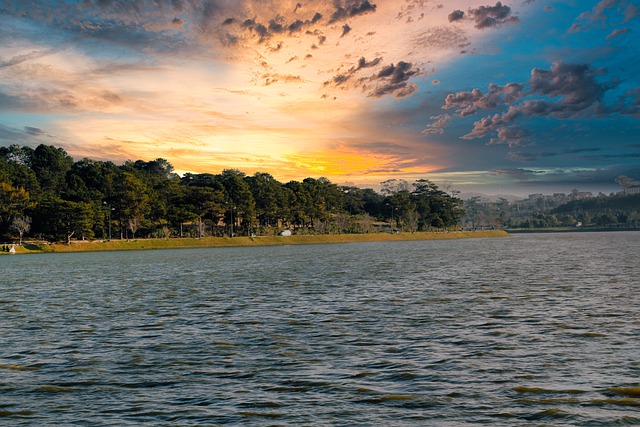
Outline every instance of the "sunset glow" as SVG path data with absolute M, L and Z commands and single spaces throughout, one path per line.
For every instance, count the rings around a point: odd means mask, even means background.
M 430 178 L 469 191 L 526 193 L 538 191 L 615 190 L 615 176 L 626 175 L 640 180 L 640 145 L 637 136 L 640 125 L 640 55 L 636 38 L 640 28 L 640 9 L 629 0 L 575 2 L 530 0 L 510 2 L 404 0 L 266 1 L 243 0 L 105 1 L 38 1 L 1 3 L 0 14 L 0 146 L 49 144 L 62 147 L 73 157 L 115 161 L 166 158 L 178 172 L 215 173 L 230 167 L 247 173 L 268 172 L 281 181 L 324 176 L 339 184 L 372 185 L 389 178 Z

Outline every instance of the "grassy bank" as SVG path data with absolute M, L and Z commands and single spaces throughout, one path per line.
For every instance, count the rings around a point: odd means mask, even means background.
M 343 243 L 386 241 L 433 240 L 450 239 L 500 237 L 509 236 L 506 232 L 499 230 L 488 231 L 432 233 L 421 232 L 413 233 L 388 234 L 384 233 L 365 234 L 319 235 L 308 235 L 249 237 L 210 237 L 199 239 L 186 238 L 122 240 L 73 242 L 72 244 L 40 244 L 26 243 L 22 246 L 15 245 L 17 253 L 68 252 L 81 252 L 160 249 L 227 247 L 291 245 Z

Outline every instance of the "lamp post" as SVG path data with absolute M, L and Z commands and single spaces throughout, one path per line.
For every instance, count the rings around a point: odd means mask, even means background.
M 393 228 L 394 212 L 395 208 L 394 205 L 387 203 L 386 205 L 390 206 L 391 208 L 391 219 L 390 223 L 391 227 L 391 233 L 393 233 Z
M 234 237 L 234 227 L 233 210 L 237 208 L 236 207 L 232 205 L 229 206 L 230 214 L 230 237 Z

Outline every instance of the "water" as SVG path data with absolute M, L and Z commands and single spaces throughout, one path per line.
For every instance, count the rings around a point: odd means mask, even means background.
M 12 256 L 0 256 L 0 425 L 191 426 L 240 425 L 328 425 L 459 426 L 481 424 L 496 426 L 611 426 L 640 425 L 640 264 L 638 260 L 640 232 L 517 235 L 510 238 L 327 245 Z

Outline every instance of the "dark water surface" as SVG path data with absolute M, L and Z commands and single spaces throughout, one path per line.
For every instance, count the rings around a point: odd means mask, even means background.
M 11 256 L 0 256 L 0 425 L 109 425 L 190 426 L 239 425 L 321 425 L 458 426 L 481 424 L 496 426 L 640 426 L 640 232 L 515 235 L 509 238 L 326 245 Z

